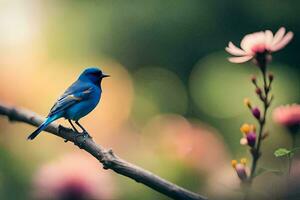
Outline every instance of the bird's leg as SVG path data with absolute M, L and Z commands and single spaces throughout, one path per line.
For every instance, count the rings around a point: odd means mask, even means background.
M 79 132 L 73 124 L 71 120 L 69 118 L 68 121 L 71 125 L 73 129 L 73 131 L 74 131 L 79 134 Z M 77 135 L 75 139 L 76 141 L 77 139 Z M 68 140 L 65 140 L 65 142 L 68 142 Z
M 68 120 L 72 127 L 75 132 L 79 133 L 79 132 L 75 127 L 70 119 L 68 119 Z
M 78 120 L 74 122 L 82 129 L 84 136 L 86 136 L 90 138 L 92 138 L 84 128 L 79 122 Z
M 85 143 L 86 138 L 92 138 L 88 133 L 78 121 L 78 120 L 74 122 L 82 129 L 82 134 L 80 134 L 76 135 L 74 139 L 75 141 L 75 143 L 79 148 L 83 148 L 83 144 Z M 81 140 L 79 140 L 79 137 L 83 137 L 83 139 Z
M 84 128 L 79 122 L 80 121 L 75 121 L 76 124 L 81 128 L 83 132 L 87 132 Z
M 77 133 L 75 137 L 74 138 L 74 144 L 78 145 L 80 149 L 81 147 L 82 149 L 82 142 L 80 142 L 79 143 L 78 138 L 82 136 L 82 134 L 80 134 L 80 133 L 76 128 L 70 119 L 68 119 L 68 120 L 72 127 L 75 132 Z M 67 140 L 64 141 L 67 142 Z

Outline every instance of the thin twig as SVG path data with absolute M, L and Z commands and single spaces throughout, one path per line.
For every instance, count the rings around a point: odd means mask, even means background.
M 115 155 L 111 149 L 108 150 L 97 144 L 91 139 L 93 138 L 78 137 L 77 133 L 70 129 L 57 124 L 58 123 L 52 123 L 47 127 L 46 131 L 73 143 L 78 147 L 83 149 L 89 153 L 102 163 L 104 169 L 111 169 L 117 173 L 132 179 L 149 187 L 173 199 L 178 200 L 202 200 L 207 198 L 176 185 L 148 171 L 126 161 L 122 159 Z M 45 119 L 33 112 L 20 108 L 14 108 L 6 105 L 0 102 L 0 115 L 7 116 L 10 121 L 23 122 L 35 126 L 39 126 Z
M 261 119 L 259 119 L 259 130 L 257 142 L 256 146 L 253 151 L 252 154 L 253 157 L 252 162 L 251 171 L 249 180 L 250 184 L 255 176 L 255 172 L 257 167 L 257 163 L 259 159 L 261 154 L 260 150 L 262 139 L 264 129 L 266 121 L 267 112 L 271 102 L 273 99 L 272 97 L 269 101 L 269 94 L 271 85 L 267 83 L 266 67 L 265 66 L 261 68 L 263 70 L 261 70 L 263 78 L 263 82 L 264 94 L 263 98 L 261 99 L 263 103 L 263 114 Z M 256 87 L 258 87 L 257 84 Z

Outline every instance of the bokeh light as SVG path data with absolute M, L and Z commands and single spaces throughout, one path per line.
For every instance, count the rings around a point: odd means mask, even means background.
M 224 50 L 229 40 L 237 44 L 244 34 L 267 29 L 274 31 L 283 26 L 295 33 L 293 41 L 283 50 L 275 53 L 269 69 L 274 75 L 273 93 L 275 98 L 269 112 L 281 104 L 300 103 L 299 35 L 300 31 L 299 22 L 300 18 L 295 8 L 300 7 L 300 2 L 292 1 L 234 1 L 230 2 L 213 0 L 208 2 L 195 0 L 177 2 L 147 1 L 60 1 L 12 0 L 0 2 L 0 102 L 23 107 L 45 116 L 55 101 L 87 66 L 97 66 L 111 76 L 102 83 L 103 92 L 101 101 L 98 107 L 81 121 L 97 143 L 113 150 L 124 159 L 156 173 L 160 176 L 190 190 L 207 195 L 212 199 L 242 199 L 238 179 L 230 164 L 232 158 L 249 157 L 247 150 L 238 143 L 242 136 L 239 129 L 244 122 L 255 123 L 248 110 L 243 104 L 243 98 L 248 97 L 254 105 L 260 106 L 250 81 L 250 74 L 259 74 L 256 68 L 251 62 L 244 65 L 235 65 L 227 61 L 228 56 Z M 36 128 L 20 123 L 11 123 L 0 116 L 0 199 L 32 199 L 36 185 L 32 185 L 32 180 L 36 180 L 44 166 L 53 166 L 66 161 L 75 164 L 71 166 L 88 168 L 85 173 L 94 173 L 100 179 L 106 180 L 113 189 L 108 191 L 106 197 L 114 199 L 167 199 L 166 197 L 128 179 L 111 172 L 103 171 L 98 163 L 73 145 L 44 132 L 35 140 L 31 142 L 26 141 L 26 136 Z M 274 150 L 282 146 L 291 147 L 292 141 L 287 129 L 273 123 L 270 114 L 267 118 L 267 128 L 270 134 L 262 148 L 263 154 L 260 165 L 267 168 L 284 170 L 285 161 L 277 159 L 273 156 Z M 283 185 L 274 174 L 266 174 L 255 180 L 255 190 L 261 193 L 272 190 L 269 181 L 278 183 L 273 187 Z M 67 127 L 71 126 L 63 118 L 57 121 Z M 101 188 L 102 182 L 94 184 Z
M 185 114 L 187 110 L 187 94 L 184 86 L 182 82 L 175 73 L 172 72 L 163 68 L 155 67 L 149 67 L 145 68 L 142 68 L 134 73 L 135 87 L 135 91 L 136 95 L 135 100 L 135 106 L 133 110 L 133 114 L 135 119 L 142 122 L 154 116 L 159 113 L 172 113 Z

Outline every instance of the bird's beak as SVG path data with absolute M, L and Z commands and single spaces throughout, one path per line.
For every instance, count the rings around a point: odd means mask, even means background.
M 109 75 L 104 74 L 103 73 L 102 78 L 109 77 L 111 76 Z

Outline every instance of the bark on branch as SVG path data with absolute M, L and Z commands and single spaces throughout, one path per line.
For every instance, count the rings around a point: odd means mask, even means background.
M 203 200 L 208 198 L 192 192 L 174 184 L 142 168 L 128 162 L 115 155 L 111 149 L 106 149 L 101 146 L 96 144 L 91 138 L 85 138 L 81 136 L 78 137 L 78 134 L 71 129 L 60 125 L 56 123 L 51 123 L 48 127 L 45 131 L 46 131 L 73 143 L 78 147 L 83 149 L 89 153 L 102 163 L 104 169 L 111 169 L 117 173 L 132 179 L 149 187 L 173 199 L 178 200 Z M 44 120 L 44 118 L 31 111 L 25 109 L 12 107 L 6 105 L 0 102 L 0 115 L 6 116 L 10 121 L 22 122 L 38 127 Z

